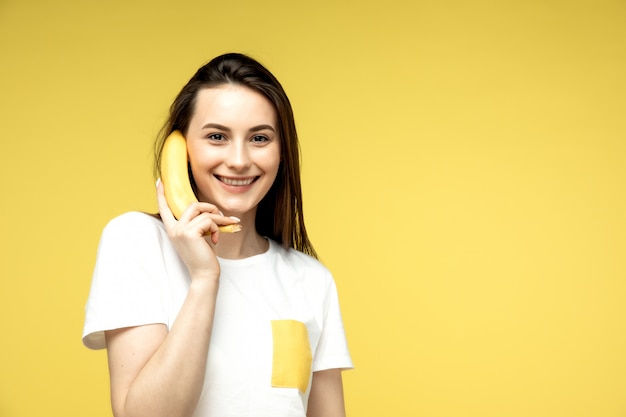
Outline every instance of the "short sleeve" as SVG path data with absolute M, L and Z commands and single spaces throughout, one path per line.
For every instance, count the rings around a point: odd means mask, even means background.
M 156 323 L 167 323 L 167 313 L 163 296 L 166 279 L 160 247 L 163 238 L 160 233 L 155 219 L 146 214 L 133 212 L 124 214 L 110 221 L 104 229 L 100 239 L 90 292 L 86 305 L 83 338 L 84 345 L 92 349 L 105 349 L 104 331 L 114 329 Z
M 312 367 L 313 372 L 329 369 L 352 369 L 354 366 L 349 352 L 346 335 L 341 315 L 337 287 L 332 277 L 329 272 L 327 277 L 325 297 L 323 304 L 323 320 L 320 338 L 314 355 Z

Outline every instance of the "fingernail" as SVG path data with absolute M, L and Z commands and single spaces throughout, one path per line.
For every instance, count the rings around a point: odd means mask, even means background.
M 161 183 L 161 179 L 159 178 L 157 178 L 156 183 L 157 184 L 155 184 L 158 189 L 159 184 Z
M 229 217 L 237 222 L 241 222 L 242 221 L 238 218 L 234 216 L 229 216 Z

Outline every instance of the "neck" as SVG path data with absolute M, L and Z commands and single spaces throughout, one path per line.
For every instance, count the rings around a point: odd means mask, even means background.
M 267 251 L 269 247 L 269 242 L 263 237 L 258 234 L 255 227 L 254 218 L 250 220 L 244 219 L 241 220 L 242 231 L 235 233 L 221 233 L 217 244 L 214 249 L 217 256 L 226 259 L 240 259 L 245 258 L 263 253 Z

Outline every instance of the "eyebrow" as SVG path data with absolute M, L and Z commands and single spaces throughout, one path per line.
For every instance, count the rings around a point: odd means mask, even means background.
M 232 130 L 228 127 L 217 123 L 208 123 L 204 125 L 203 124 L 202 129 L 212 128 L 226 131 L 230 132 Z M 251 132 L 256 132 L 266 130 L 270 130 L 274 132 L 276 132 L 275 131 L 274 127 L 268 124 L 262 124 L 253 127 L 248 130 Z

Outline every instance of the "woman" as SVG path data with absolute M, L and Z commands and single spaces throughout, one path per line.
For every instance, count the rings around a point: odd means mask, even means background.
M 164 138 L 177 129 L 186 137 L 192 185 L 199 201 L 190 205 L 177 221 L 166 204 L 162 184 L 157 180 L 157 199 L 160 217 L 131 211 L 112 220 L 103 231 L 87 307 L 83 342 L 92 349 L 107 348 L 111 386 L 112 408 L 116 417 L 233 416 L 345 416 L 341 371 L 352 367 L 342 323 L 335 285 L 329 271 L 318 262 L 303 222 L 297 135 L 290 102 L 277 79 L 258 62 L 242 54 L 225 54 L 202 66 L 177 96 L 156 146 L 156 170 L 158 174 Z M 239 222 L 243 229 L 236 234 L 219 233 L 218 226 Z

